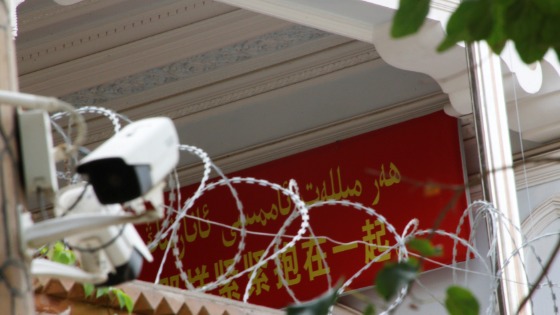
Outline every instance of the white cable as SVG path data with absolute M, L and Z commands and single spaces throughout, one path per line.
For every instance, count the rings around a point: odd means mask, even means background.
M 28 109 L 39 109 L 51 112 L 62 111 L 68 113 L 76 124 L 77 134 L 72 144 L 68 146 L 65 144 L 61 145 L 55 154 L 55 159 L 59 161 L 65 158 L 68 158 L 78 151 L 79 147 L 82 146 L 86 139 L 87 127 L 83 116 L 77 112 L 75 108 L 70 104 L 53 97 L 47 97 L 24 93 L 4 90 L 0 90 L 0 103 L 17 106 Z

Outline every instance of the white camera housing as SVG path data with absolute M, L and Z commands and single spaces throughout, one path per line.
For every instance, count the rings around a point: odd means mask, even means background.
M 32 260 L 32 274 L 37 275 L 47 275 L 100 285 L 114 285 L 135 279 L 140 272 L 143 260 L 153 261 L 150 252 L 132 224 L 154 221 L 160 218 L 163 201 L 164 178 L 175 168 L 179 159 L 179 142 L 177 132 L 171 119 L 164 117 L 143 119 L 130 124 L 80 161 L 77 169 L 79 173 L 87 175 L 90 185 L 84 183 L 68 186 L 59 192 L 55 204 L 55 218 L 33 223 L 30 216 L 26 217 L 23 237 L 28 248 L 35 248 L 63 238 L 76 251 L 80 261 L 79 267 L 65 265 L 39 258 Z M 123 210 L 122 202 L 135 213 L 128 213 Z M 145 209 L 146 202 L 150 203 L 156 211 Z
M 172 120 L 166 117 L 156 117 L 141 120 L 131 123 L 84 158 L 80 162 L 77 168 L 78 173 L 87 175 L 100 203 L 105 204 L 123 203 L 139 197 L 145 194 L 154 186 L 163 180 L 179 162 L 179 152 L 178 148 L 179 142 L 178 135 Z
M 82 269 L 88 273 L 95 274 L 107 275 L 107 280 L 96 285 L 105 286 L 115 285 L 138 278 L 144 259 L 149 262 L 153 262 L 153 257 L 136 230 L 130 222 L 122 225 L 114 225 L 98 229 L 94 229 L 67 237 L 66 241 L 75 251 L 80 260 Z M 60 198 L 59 206 L 67 208 L 73 205 L 74 209 L 67 215 L 72 216 L 94 212 L 100 216 L 107 215 L 116 215 L 124 213 L 120 205 L 101 205 L 98 201 L 91 186 L 79 187 L 66 191 L 64 198 Z
M 131 222 L 143 222 L 143 217 L 127 215 L 119 204 L 107 205 L 101 205 L 97 199 L 91 186 L 84 183 L 71 186 L 62 191 L 58 200 L 56 212 L 61 215 L 57 218 L 51 219 L 30 225 L 25 232 L 26 243 L 33 248 L 63 238 L 73 248 L 80 263 L 81 271 L 74 267 L 62 265 L 52 262 L 47 262 L 41 259 L 35 259 L 32 264 L 32 272 L 37 275 L 48 275 L 88 282 L 101 286 L 110 286 L 136 279 L 140 273 L 144 260 L 152 262 L 153 258 L 149 250 Z

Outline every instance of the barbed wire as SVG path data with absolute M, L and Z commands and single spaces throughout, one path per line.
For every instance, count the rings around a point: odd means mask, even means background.
M 174 172 L 170 178 L 169 204 L 164 206 L 166 212 L 153 241 L 147 245 L 151 250 L 163 242 L 167 243 L 155 280 L 159 281 L 170 252 L 174 259 L 174 264 L 187 289 L 203 292 L 208 292 L 248 274 L 249 279 L 244 289 L 242 300 L 248 302 L 259 269 L 272 261 L 282 286 L 295 303 L 301 303 L 300 299 L 290 286 L 279 257 L 302 240 L 314 240 L 323 264 L 328 267 L 327 255 L 320 254 L 322 250 L 318 239 L 323 238 L 340 245 L 360 244 L 384 251 L 365 264 L 338 288 L 340 294 L 351 287 L 352 283 L 388 253 L 395 253 L 399 262 L 419 254 L 408 251 L 406 244 L 411 238 L 435 235 L 451 239 L 453 243 L 451 264 L 444 264 L 428 257 L 421 257 L 426 261 L 452 270 L 452 283 L 458 283 L 457 272 L 465 273 L 465 284 L 469 275 L 483 275 L 490 279 L 488 291 L 497 292 L 501 280 L 510 281 L 503 278 L 503 271 L 512 259 L 526 249 L 535 257 L 540 269 L 545 268 L 533 244 L 541 239 L 559 234 L 553 233 L 539 236 L 529 240 L 523 239 L 523 244 L 519 244 L 506 261 L 499 262 L 497 256 L 497 230 L 502 227 L 512 239 L 514 234 L 523 235 L 521 228 L 515 225 L 490 203 L 482 200 L 474 201 L 463 211 L 454 233 L 439 229 L 418 229 L 419 224 L 418 219 L 412 218 L 401 232 L 394 225 L 375 209 L 356 202 L 345 200 L 329 200 L 306 204 L 301 198 L 296 180 L 290 180 L 288 187 L 262 179 L 247 177 L 227 177 L 202 149 L 188 145 L 180 145 L 178 149 L 182 152 L 199 158 L 203 166 L 202 176 L 194 193 L 183 200 L 178 174 Z M 190 282 L 182 258 L 178 232 L 182 220 L 196 220 L 230 229 L 239 233 L 240 237 L 233 261 L 213 282 L 196 287 Z M 320 216 L 320 208 L 339 206 L 364 213 L 381 222 L 394 240 L 394 244 L 387 246 L 369 243 L 361 240 L 342 242 L 329 235 L 316 235 L 311 224 L 311 217 Z M 236 189 L 236 185 L 251 185 L 272 190 L 290 199 L 293 206 L 289 215 L 275 234 L 248 230 L 243 202 Z M 234 198 L 240 225 L 236 227 L 196 216 L 190 213 L 196 202 L 206 193 L 219 187 L 226 187 L 230 195 Z M 271 237 L 269 244 L 255 264 L 240 271 L 234 272 L 236 265 L 241 261 L 246 245 L 246 236 L 256 234 Z M 120 120 L 131 122 L 127 118 L 107 109 L 89 106 L 77 110 L 82 113 L 101 115 L 109 119 L 116 134 L 121 129 Z M 487 252 L 481 252 L 474 233 L 480 224 L 488 224 L 491 232 Z M 472 257 L 482 264 L 484 272 L 468 269 L 472 259 L 466 259 L 463 269 L 456 266 L 459 261 L 459 246 L 466 248 L 466 257 Z M 554 289 L 560 286 L 545 275 L 545 284 L 534 284 L 549 291 L 554 314 L 558 314 L 557 300 Z M 404 286 L 390 303 L 380 313 L 389 314 L 405 301 L 409 289 Z M 494 314 L 497 310 L 497 294 L 490 294 L 487 305 L 486 314 Z M 296 220 L 300 220 L 296 234 L 287 234 L 288 229 Z M 526 278 L 524 285 L 530 285 L 527 267 L 522 263 L 523 272 Z M 69 141 L 62 128 L 56 128 L 65 141 Z M 468 239 L 460 237 L 467 227 L 470 231 Z M 211 172 L 216 172 L 218 179 L 210 182 Z M 329 273 L 328 278 L 328 290 L 334 287 Z M 65 114 L 57 114 L 52 117 L 53 121 L 60 119 Z M 438 184 L 430 182 L 424 184 L 431 187 Z M 416 280 L 419 285 L 426 288 L 420 281 Z M 448 189 L 457 190 L 456 185 Z

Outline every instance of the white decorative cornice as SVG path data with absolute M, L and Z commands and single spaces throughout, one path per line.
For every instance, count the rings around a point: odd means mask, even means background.
M 442 54 L 436 53 L 436 48 L 445 35 L 444 28 L 451 13 L 458 4 L 458 0 L 441 0 L 433 1 L 428 20 L 417 34 L 400 39 L 392 39 L 389 33 L 391 19 L 398 4 L 398 0 L 368 0 L 339 2 L 335 3 L 324 1 L 268 0 L 218 0 L 229 4 L 306 25 L 374 44 L 383 59 L 393 66 L 402 69 L 428 74 L 438 82 L 444 92 L 448 94 L 451 102 L 445 111 L 451 115 L 460 116 L 471 113 L 472 109 L 465 48 L 459 45 Z M 520 118 L 510 114 L 510 128 L 519 131 L 524 139 L 542 143 L 560 137 L 560 107 L 555 104 L 560 103 L 560 69 L 557 58 L 548 55 L 542 63 L 526 65 L 522 62 L 510 44 L 509 44 L 501 55 L 505 94 L 510 113 L 522 112 Z
M 330 34 L 318 30 L 296 25 L 285 29 L 270 33 L 214 50 L 210 51 L 181 60 L 167 64 L 163 66 L 136 73 L 86 89 L 62 96 L 60 98 L 76 106 L 100 105 L 116 99 L 133 95 L 168 84 L 219 70 L 251 59 L 258 58 L 322 38 L 330 36 Z M 230 102 L 244 96 L 234 96 L 229 92 L 223 101 L 223 96 L 205 105 L 198 105 L 198 109 L 185 111 L 184 114 L 209 108 L 214 106 L 218 103 Z M 251 95 L 258 94 L 255 92 L 243 92 Z M 261 91 L 269 88 L 261 86 Z M 254 90 L 260 87 L 253 87 Z
M 461 116 L 471 113 L 471 102 L 468 75 L 466 70 L 464 49 L 457 46 L 442 54 L 437 53 L 435 48 L 444 36 L 444 32 L 439 22 L 427 22 L 416 35 L 397 40 L 393 39 L 390 35 L 391 24 L 387 23 L 376 26 L 373 41 L 382 58 L 390 64 L 398 68 L 427 74 L 436 80 L 444 92 L 448 94 L 451 102 L 446 108 L 447 113 L 454 116 Z
M 247 11 L 238 10 L 230 13 L 220 15 L 208 20 L 168 31 L 123 45 L 79 58 L 67 60 L 63 63 L 20 76 L 20 80 L 23 91 L 37 94 L 58 96 L 67 94 L 140 72 L 145 71 L 230 45 L 285 28 L 292 24 L 283 21 L 275 20 Z M 134 67 L 129 66 L 134 63 Z
M 438 82 L 444 92 L 448 94 L 451 101 L 450 106 L 445 109 L 451 115 L 460 116 L 472 113 L 468 67 L 465 48 L 461 45 L 457 45 L 446 52 L 438 53 L 435 49 L 445 36 L 441 21 L 427 21 L 417 34 L 401 39 L 392 39 L 389 33 L 390 23 L 378 25 L 375 32 L 374 42 L 382 58 L 395 67 L 428 74 Z M 540 91 L 543 84 L 543 73 L 540 64 L 526 65 L 520 60 L 512 45 L 508 44 L 501 56 L 506 100 L 511 104 L 525 97 L 529 97 Z
M 454 11 L 456 9 L 460 2 L 460 0 L 432 0 L 430 4 L 432 10 L 438 10 L 449 13 Z
M 21 12 L 24 14 L 18 15 L 18 22 L 20 26 L 20 31 L 24 33 L 45 27 L 52 23 L 53 19 L 60 16 L 64 16 L 66 18 L 73 18 L 78 17 L 91 11 L 95 11 L 103 9 L 128 0 L 114 0 L 110 1 L 96 0 L 83 0 L 71 6 L 64 6 L 54 3 L 54 1 L 43 1 L 42 5 L 35 8 Z M 33 5 L 25 2 L 24 6 Z
M 339 71 L 379 59 L 378 55 L 373 46 L 355 41 L 348 42 L 344 39 L 336 36 L 322 36 L 311 41 L 305 41 L 306 45 L 312 46 L 317 49 L 324 45 L 330 46 L 337 43 L 336 47 L 329 49 L 318 54 L 300 57 L 292 60 L 292 53 L 281 49 L 267 59 L 272 64 L 263 69 L 252 71 L 251 60 L 246 60 L 246 64 L 235 65 L 236 69 L 228 69 L 229 73 L 220 76 L 220 81 L 191 87 L 192 91 L 184 86 L 189 86 L 190 80 L 206 82 L 206 76 L 212 73 L 201 74 L 195 77 L 140 91 L 126 97 L 117 98 L 113 101 L 86 104 L 108 107 L 131 117 L 141 117 L 159 115 L 164 115 L 173 119 L 179 124 L 182 118 L 205 111 L 210 111 L 224 105 L 276 90 L 289 87 Z M 92 122 L 89 127 L 89 141 L 93 143 L 107 139 L 112 134 L 103 126 Z M 86 105 L 75 99 L 65 98 L 68 102 L 76 101 L 74 105 L 81 106 Z M 298 54 L 305 54 L 307 49 L 298 50 Z M 119 85 L 113 85 L 113 89 L 120 90 Z M 158 83 L 163 80 L 147 77 L 147 79 L 155 79 Z M 111 89 L 104 92 L 111 95 Z M 292 49 L 286 45 L 285 50 Z M 288 65 L 284 62 L 291 59 Z M 122 106 L 123 102 L 129 108 Z M 173 88 L 176 83 L 177 89 Z
M 512 44 L 508 43 L 500 56 L 502 63 L 502 73 L 504 80 L 504 92 L 508 108 L 509 128 L 519 133 L 523 139 L 538 143 L 544 143 L 560 138 L 560 106 L 560 68 L 557 57 L 550 52 L 543 62 L 527 65 L 521 61 Z M 450 106 L 446 107 L 446 112 L 451 115 L 458 116 L 472 113 L 472 107 L 465 48 L 459 45 L 443 53 L 437 53 L 435 48 L 445 35 L 441 23 L 437 21 L 430 21 L 416 35 L 397 40 L 390 37 L 389 32 L 390 24 L 380 25 L 376 28 L 374 42 L 381 57 L 395 67 L 427 74 L 436 80 L 444 92 L 448 94 L 450 99 Z
M 371 10 L 372 6 L 366 2 L 351 0 L 353 1 L 314 1 L 288 0 L 217 0 L 217 1 L 266 15 L 276 17 L 288 21 L 320 29 L 335 34 L 344 36 L 366 42 L 371 42 L 372 29 L 371 28 L 371 19 L 376 19 L 385 15 L 384 8 L 379 7 L 375 10 Z M 355 18 L 347 13 L 351 11 L 360 12 L 360 18 Z M 385 19 L 390 18 L 387 15 Z
M 527 65 L 522 62 L 512 44 L 508 43 L 500 56 L 502 63 L 502 73 L 504 80 L 504 91 L 509 113 L 509 127 L 513 130 L 518 131 L 523 139 L 540 143 L 544 143 L 560 137 L 560 126 L 559 121 L 560 109 L 557 105 L 560 101 L 560 68 L 557 57 L 549 53 L 543 62 Z M 390 23 L 375 25 L 374 29 L 375 35 L 373 41 L 382 58 L 395 67 L 428 74 L 438 82 L 444 92 L 448 94 L 450 99 L 450 106 L 446 107 L 446 112 L 451 115 L 459 116 L 471 113 L 472 109 L 466 52 L 464 46 L 458 45 L 443 53 L 437 53 L 436 48 L 445 36 L 443 25 L 447 19 L 443 14 L 438 20 L 428 21 L 417 34 L 401 39 L 392 39 L 389 34 Z
M 540 89 L 532 94 L 524 93 L 517 91 L 509 91 L 511 96 L 508 103 L 508 115 L 511 117 L 519 117 L 519 122 L 510 120 L 510 128 L 520 133 L 523 138 L 530 141 L 543 143 L 552 141 L 560 138 L 560 125 L 559 121 L 560 113 L 560 79 L 560 66 L 558 61 L 558 57 L 554 52 L 550 51 L 545 57 L 543 61 L 536 65 L 540 68 L 541 75 L 540 79 L 542 83 Z
M 165 32 L 172 34 L 174 29 L 185 27 L 194 23 L 236 10 L 237 9 L 209 0 L 164 1 L 164 5 L 154 5 L 142 0 L 142 5 L 138 5 L 137 1 L 125 0 L 117 1 L 89 1 L 81 2 L 73 6 L 58 6 L 48 7 L 45 12 L 46 16 L 37 16 L 44 11 L 31 12 L 29 16 L 23 15 L 21 31 L 18 40 L 18 63 L 20 74 L 25 74 L 56 65 L 62 62 L 83 57 L 149 37 L 158 35 Z M 97 15 L 108 15 L 107 11 L 117 16 L 107 23 Z M 189 27 L 191 33 L 182 37 L 187 40 L 195 34 L 200 33 L 200 29 Z M 80 20 L 70 28 L 64 28 L 68 20 Z M 95 11 L 102 10 L 101 14 Z
M 287 73 L 285 76 L 262 80 L 258 83 L 235 91 L 230 91 L 229 93 L 215 96 L 199 102 L 185 106 L 178 110 L 164 112 L 169 116 L 177 119 L 192 114 L 210 109 L 244 99 L 299 83 L 367 62 L 377 59 L 378 55 L 372 46 L 371 49 L 343 59 L 312 67 L 292 73 Z

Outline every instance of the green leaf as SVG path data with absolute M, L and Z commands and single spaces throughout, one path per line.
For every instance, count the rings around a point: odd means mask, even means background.
M 560 36 L 558 36 L 558 30 L 560 30 L 560 18 L 555 16 L 548 16 L 543 19 L 541 30 L 540 28 L 542 43 L 550 46 L 555 47 L 560 44 Z
M 118 301 L 121 308 L 126 308 L 128 312 L 128 313 L 132 313 L 133 305 L 134 304 L 132 299 L 130 296 L 120 289 L 115 289 L 111 292 L 116 296 Z
M 446 27 L 446 36 L 438 46 L 437 51 L 442 52 L 451 48 L 460 42 L 472 43 L 478 41 L 486 41 L 496 55 L 502 52 L 508 40 L 513 42 L 520 57 L 527 65 L 542 59 L 551 47 L 557 50 L 560 45 L 560 38 L 558 34 L 560 27 L 560 0 L 462 0 L 456 10 L 452 14 Z M 391 32 L 392 37 L 400 37 L 416 33 L 422 25 L 429 11 L 430 5 L 430 0 L 400 0 L 399 8 L 394 16 Z
M 338 288 L 333 288 L 326 293 L 320 297 L 314 300 L 304 303 L 292 305 L 288 306 L 286 310 L 286 315 L 325 315 L 329 313 L 329 309 L 335 303 L 338 296 Z
M 52 249 L 52 252 L 50 256 L 50 259 L 56 262 L 67 265 L 74 265 L 76 261 L 76 258 L 74 253 L 63 244 L 65 243 L 60 242 L 56 242 Z
M 109 287 L 100 287 L 102 288 L 98 288 L 96 292 L 96 298 L 98 298 L 105 295 L 108 295 L 111 288 Z
M 441 246 L 435 246 L 429 241 L 431 240 L 414 238 L 414 239 L 409 240 L 407 244 L 409 247 L 411 249 L 418 252 L 420 254 L 425 257 L 429 257 L 440 256 L 442 255 L 442 250 Z
M 406 261 L 404 262 L 393 263 L 385 265 L 377 274 L 376 279 L 376 290 L 387 301 L 397 294 L 397 291 L 402 287 L 409 284 L 412 281 L 416 279 L 418 272 L 418 266 L 415 262 Z
M 450 49 L 450 48 L 454 47 L 457 43 L 461 41 L 457 36 L 457 38 L 449 37 L 451 36 L 446 36 L 438 46 L 436 50 L 440 53 Z
M 41 247 L 39 251 L 39 255 L 42 256 L 47 256 L 49 253 L 49 247 L 45 245 L 46 246 Z
M 519 0 L 493 0 L 492 3 L 492 4 L 503 7 L 506 7 L 510 5 Z
M 556 15 L 560 15 L 560 1 L 556 0 L 534 0 L 534 2 L 537 6 L 543 13 Z
M 488 39 L 487 38 L 491 35 L 494 28 L 494 17 L 492 16 L 491 3 L 488 1 L 478 0 L 480 1 L 473 1 L 474 4 L 471 8 L 472 12 L 469 12 L 468 21 L 468 31 L 470 35 L 470 40 L 473 41 Z
M 461 2 L 459 6 L 451 16 L 446 27 L 447 35 L 439 45 L 437 49 L 440 53 L 451 48 L 456 44 L 462 41 L 471 42 L 490 39 L 489 43 L 493 49 L 501 51 L 506 41 L 505 35 L 503 31 L 503 26 L 499 17 L 504 14 L 505 6 L 509 0 L 492 1 L 486 0 L 466 0 Z
M 57 241 L 54 245 L 53 247 L 54 251 L 62 251 L 66 249 L 66 247 L 63 242 L 59 241 Z
M 509 7 L 513 4 L 519 0 L 494 0 L 489 2 L 491 18 L 493 22 L 491 31 L 488 36 L 484 38 L 492 50 L 496 54 L 500 54 L 503 50 L 507 42 L 508 38 L 506 31 L 506 13 Z
M 375 306 L 374 308 L 373 304 L 369 304 L 364 311 L 363 315 L 374 315 L 375 311 Z
M 524 40 L 514 40 L 516 49 L 519 55 L 523 62 L 527 64 L 531 64 L 535 62 L 543 59 L 549 48 L 549 46 L 539 43 L 535 40 L 528 41 Z
M 426 17 L 429 12 L 430 6 L 430 0 L 400 0 L 399 7 L 393 19 L 393 22 L 391 30 L 391 36 L 396 37 L 394 38 L 402 37 L 416 33 L 423 24 Z
M 494 17 L 495 19 L 493 28 L 491 33 L 486 39 L 489 46 L 495 54 L 500 54 L 503 50 L 507 42 L 507 37 L 504 28 L 505 27 L 503 19 L 504 19 L 504 12 L 500 13 L 495 13 Z
M 74 255 L 70 252 L 55 252 L 53 256 L 52 260 L 59 263 L 67 265 L 74 265 L 76 260 Z
M 506 13 L 506 31 L 508 36 L 514 41 L 516 49 L 524 62 L 529 64 L 542 59 L 550 46 L 544 41 L 542 41 L 543 37 L 541 33 L 541 29 L 546 28 L 546 20 L 544 15 L 535 5 L 533 1 L 518 1 L 509 7 Z
M 451 16 L 446 26 L 446 30 L 447 34 L 443 41 L 438 45 L 437 51 L 442 52 L 449 49 L 459 42 L 464 41 L 472 41 L 469 31 L 468 26 L 471 20 L 471 17 L 477 9 L 477 1 L 463 1 Z
M 93 284 L 89 283 L 83 283 L 83 285 L 84 293 L 86 298 L 92 295 L 95 289 L 95 286 Z
M 447 294 L 446 298 L 445 303 L 446 308 L 450 315 L 478 315 L 480 306 L 478 302 L 472 293 L 468 290 L 462 287 L 456 286 L 452 286 L 447 289 Z

